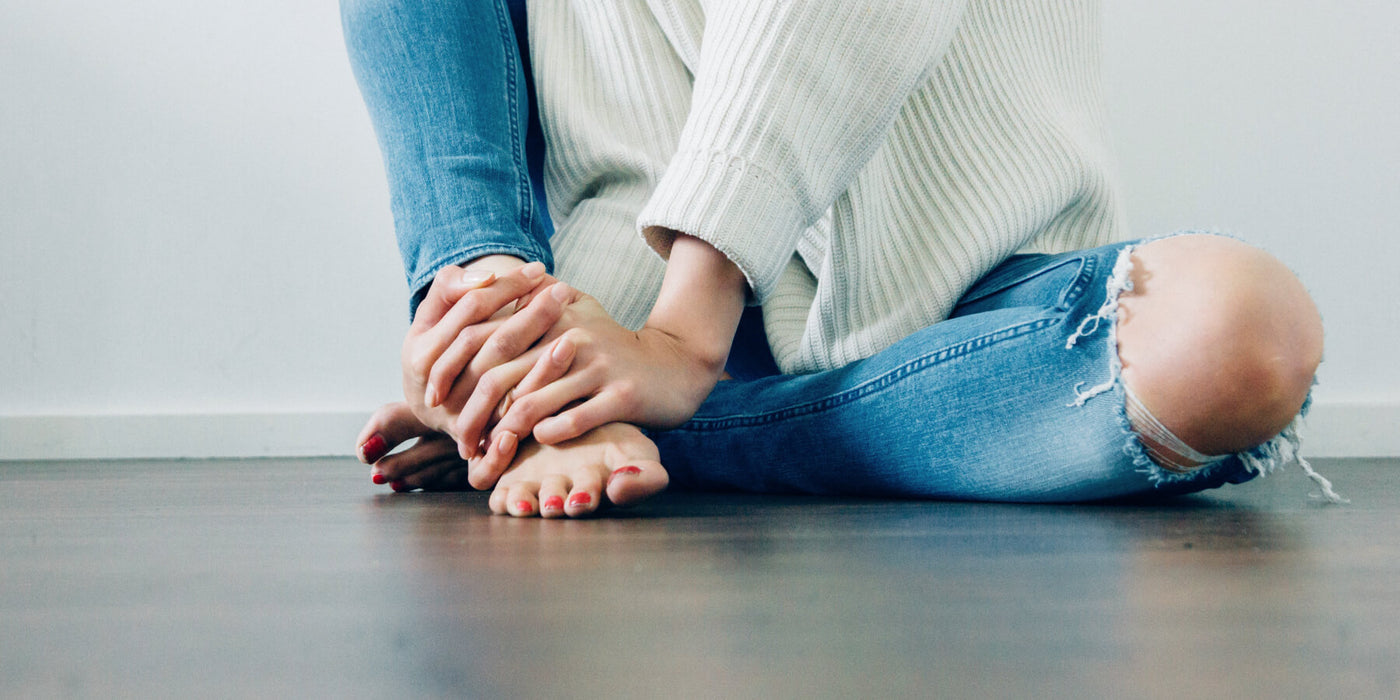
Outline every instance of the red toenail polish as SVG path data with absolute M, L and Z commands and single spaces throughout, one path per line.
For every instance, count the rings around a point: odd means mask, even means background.
M 373 473 L 372 476 L 372 482 L 377 485 L 382 485 L 388 482 L 388 478 L 380 473 Z
M 372 463 L 377 461 L 384 456 L 387 451 L 387 445 L 385 439 L 380 435 L 376 433 L 363 443 L 361 447 L 361 451 L 364 458 L 367 462 Z
M 518 512 L 527 513 L 532 512 L 533 508 L 532 504 L 530 502 L 522 500 L 522 501 L 517 502 L 516 507 Z
M 549 510 L 562 510 L 564 507 L 564 499 L 560 496 L 552 496 L 543 503 L 542 509 Z
M 395 491 L 404 491 L 408 489 L 408 486 L 406 482 L 402 480 L 395 480 L 390 483 L 391 488 Z
M 642 472 L 641 468 L 634 466 L 626 466 L 615 470 L 609 475 L 607 482 L 610 485 L 614 479 L 620 476 L 634 476 L 639 474 Z
M 579 506 L 586 506 L 592 503 L 592 499 L 590 494 L 581 492 L 573 495 L 569 499 L 569 505 L 578 507 Z

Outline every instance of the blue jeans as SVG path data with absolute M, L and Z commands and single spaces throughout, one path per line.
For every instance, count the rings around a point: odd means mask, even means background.
M 378 138 L 387 171 L 399 247 L 411 296 L 409 313 L 413 313 L 438 269 L 490 254 L 506 254 L 552 266 L 549 238 L 553 230 L 543 201 L 543 139 L 535 110 L 526 47 L 524 0 L 343 0 L 340 7 L 348 54 Z
M 720 382 L 691 420 L 676 430 L 652 433 L 674 484 L 689 488 L 1014 501 L 1081 501 L 1145 495 L 1174 495 L 1246 481 L 1278 464 L 1277 441 L 1184 475 L 1154 465 L 1127 424 L 1109 317 L 1094 320 L 1122 287 L 1113 274 L 1136 241 L 1055 255 L 1016 255 L 987 274 L 962 297 L 952 317 L 922 330 L 871 357 L 829 372 Z M 736 347 L 735 353 L 763 354 L 767 347 Z
M 721 382 L 690 421 L 676 430 L 651 433 L 676 486 L 687 488 L 1023 501 L 1079 501 L 1151 494 L 1171 495 L 1245 481 L 1285 461 L 1292 434 L 1186 474 L 1164 470 L 1149 460 L 1127 422 L 1109 311 L 1122 285 L 1118 269 L 1132 243 L 1057 255 L 1013 256 L 968 290 L 951 318 L 920 331 L 871 357 L 836 370 L 801 376 L 777 375 L 753 309 L 740 325 L 729 367 L 738 378 Z M 427 0 L 342 0 L 342 16 L 350 57 L 383 150 L 407 278 L 416 301 L 438 268 L 495 252 L 550 263 L 548 221 L 528 136 L 537 125 L 529 106 L 528 76 L 518 34 L 525 26 L 519 3 L 491 0 L 434 3 Z

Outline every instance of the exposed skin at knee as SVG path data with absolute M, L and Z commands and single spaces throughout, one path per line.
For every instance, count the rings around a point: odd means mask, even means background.
M 1133 251 L 1132 290 L 1121 295 L 1117 336 L 1123 381 L 1169 431 L 1199 452 L 1212 455 L 1246 450 L 1273 437 L 1289 424 L 1304 403 L 1323 352 L 1323 327 L 1316 307 L 1297 277 L 1272 255 L 1237 241 L 1213 236 L 1189 235 L 1154 241 Z

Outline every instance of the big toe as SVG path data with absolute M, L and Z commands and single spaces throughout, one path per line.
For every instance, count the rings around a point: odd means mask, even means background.
M 623 506 L 639 502 L 664 490 L 669 482 L 669 475 L 662 465 L 654 460 L 634 460 L 612 471 L 609 476 L 605 488 L 608 500 L 613 504 Z

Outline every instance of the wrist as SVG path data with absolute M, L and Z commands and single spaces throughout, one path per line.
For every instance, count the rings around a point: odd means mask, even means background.
M 717 375 L 723 369 L 748 293 L 747 281 L 738 267 L 721 252 L 701 239 L 676 232 L 661 290 L 645 326 L 671 336 L 683 351 L 694 360 Z

